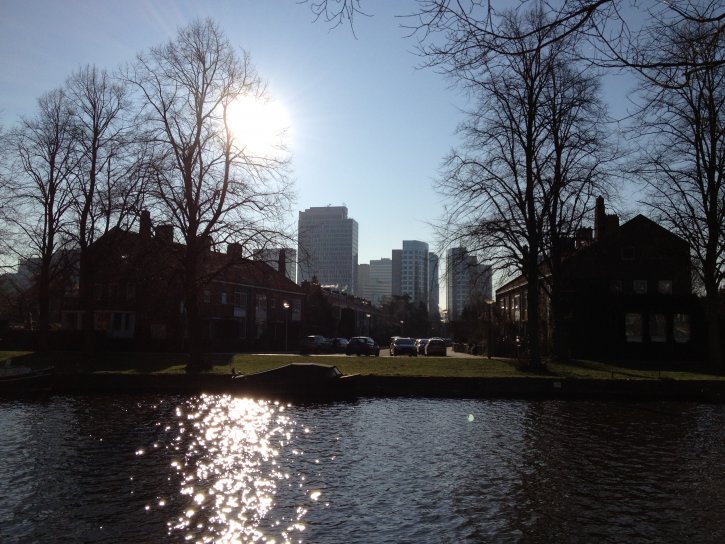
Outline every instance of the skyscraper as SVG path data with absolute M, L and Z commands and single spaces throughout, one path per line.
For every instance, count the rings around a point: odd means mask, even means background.
M 378 306 L 382 305 L 385 300 L 391 296 L 392 292 L 392 260 L 387 258 L 383 258 L 378 260 L 370 260 L 368 291 L 368 295 L 370 300 L 373 305 Z
M 354 219 L 348 218 L 348 209 L 344 206 L 330 206 L 326 207 L 312 207 L 299 212 L 298 231 L 298 283 L 316 278 L 321 285 L 329 286 L 340 291 L 355 294 L 358 262 L 358 224 Z
M 428 244 L 424 242 L 411 240 L 403 240 L 403 250 L 392 250 L 392 295 L 408 295 L 411 302 L 421 302 L 429 307 L 429 257 Z
M 477 298 L 484 299 L 492 297 L 492 273 L 490 265 L 479 264 L 475 255 L 470 255 L 466 249 L 462 247 L 448 249 L 446 261 L 446 284 L 448 319 L 454 321 L 460 318 L 464 308 Z

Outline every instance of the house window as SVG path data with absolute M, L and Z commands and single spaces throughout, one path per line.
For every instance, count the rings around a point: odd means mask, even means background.
M 226 305 L 227 303 L 227 293 L 224 291 L 222 291 L 221 294 L 221 303 L 222 305 Z
M 628 313 L 625 316 L 625 338 L 627 343 L 638 343 L 642 342 L 642 314 Z
M 670 280 L 659 280 L 658 283 L 658 292 L 661 294 L 672 294 L 672 281 Z
M 690 316 L 687 314 L 675 314 L 673 317 L 673 331 L 674 341 L 677 343 L 686 343 L 690 341 L 691 330 L 690 325 Z
M 641 280 L 634 280 L 633 283 L 633 290 L 635 294 L 639 294 L 642 295 L 647 294 L 647 280 L 643 280 L 639 279 Z
M 611 294 L 621 294 L 622 292 L 622 280 L 611 280 L 610 282 L 609 289 Z
M 649 325 L 650 341 L 661 343 L 666 341 L 666 316 L 663 314 L 653 314 L 650 316 Z
M 203 302 L 207 304 L 209 304 L 211 301 L 211 294 L 209 290 L 204 290 L 203 293 Z

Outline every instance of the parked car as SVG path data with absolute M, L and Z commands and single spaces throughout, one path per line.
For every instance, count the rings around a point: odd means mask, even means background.
M 429 339 L 425 338 L 420 338 L 415 341 L 416 350 L 419 355 L 423 355 L 425 354 L 425 350 L 426 344 L 427 344 Z
M 447 353 L 446 348 L 446 343 L 444 339 L 440 338 L 430 338 L 425 347 L 425 356 L 446 356 Z
M 392 356 L 404 355 L 413 356 L 417 356 L 417 352 L 414 340 L 412 338 L 400 337 L 395 337 L 392 344 L 391 343 L 390 354 Z
M 331 353 L 346 353 L 346 348 L 348 344 L 348 340 L 344 338 L 334 338 L 331 342 Z
M 354 355 L 379 356 L 380 347 L 371 337 L 364 337 L 355 337 L 351 338 L 346 347 L 345 351 L 346 355 Z
M 301 348 L 300 350 L 303 355 L 312 354 L 329 353 L 331 349 L 331 341 L 326 337 L 319 335 L 310 335 L 303 338 L 301 344 Z

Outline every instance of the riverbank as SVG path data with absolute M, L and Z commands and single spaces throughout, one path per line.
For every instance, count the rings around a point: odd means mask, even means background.
M 12 359 L 12 364 L 42 367 L 51 365 L 55 367 L 54 394 L 141 394 L 152 393 L 175 394 L 224 393 L 257 396 L 264 394 L 247 381 L 232 379 L 232 374 L 252 374 L 295 362 L 312 362 L 336 366 L 346 377 L 343 387 L 330 392 L 330 398 L 379 397 L 482 398 L 523 398 L 670 400 L 686 400 L 706 402 L 725 402 L 725 376 L 708 372 L 695 364 L 686 362 L 662 364 L 585 361 L 549 364 L 543 372 L 533 372 L 512 360 L 477 357 L 361 357 L 327 356 L 303 357 L 292 354 L 214 354 L 209 356 L 211 371 L 197 375 L 186 375 L 184 354 L 128 353 L 99 354 L 94 360 L 84 362 L 78 353 L 66 352 L 41 355 L 25 352 L 0 352 L 0 361 Z M 290 387 L 279 396 L 299 397 L 304 391 Z
M 725 402 L 725 380 L 673 380 L 611 379 L 607 380 L 539 378 L 461 378 L 359 375 L 346 377 L 344 390 L 330 389 L 330 398 L 387 397 L 472 398 L 513 398 L 645 400 L 679 400 L 720 403 Z M 53 390 L 57 394 L 230 394 L 269 397 L 276 396 L 259 390 L 253 385 L 232 379 L 231 375 L 207 374 L 192 376 L 173 374 L 78 373 L 57 375 Z M 305 391 L 292 387 L 277 394 L 281 399 L 305 397 Z

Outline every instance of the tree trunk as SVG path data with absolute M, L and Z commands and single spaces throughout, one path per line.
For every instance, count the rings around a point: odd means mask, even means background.
M 186 332 L 188 354 L 189 358 L 186 369 L 186 373 L 198 373 L 204 370 L 208 370 L 211 366 L 204 362 L 204 355 L 201 342 L 201 318 L 199 306 L 199 282 L 200 252 L 196 245 L 200 242 L 195 241 L 187 245 L 185 268 L 184 302 L 186 315 L 185 323 L 186 331 L 180 331 L 183 336 Z
M 50 296 L 50 285 L 49 287 L 50 278 L 49 263 L 42 262 L 38 282 L 38 325 L 39 329 L 38 346 L 38 351 L 45 354 L 49 349 L 49 338 L 50 320 L 49 316 Z
M 80 307 L 82 315 L 83 354 L 87 357 L 91 357 L 95 351 L 94 336 L 94 277 L 92 263 L 87 251 L 81 250 L 80 261 L 80 280 L 79 289 Z
M 706 312 L 708 340 L 708 358 L 711 368 L 715 370 L 721 370 L 725 366 L 722 355 L 721 325 L 720 306 L 720 297 L 716 287 L 706 286 Z
M 540 329 L 539 296 L 540 298 L 539 285 L 538 265 L 536 259 L 532 254 L 528 256 L 527 270 L 528 279 L 527 286 L 527 302 L 526 306 L 528 327 L 527 334 L 529 357 L 529 366 L 533 369 L 537 370 L 543 368 L 541 356 Z

